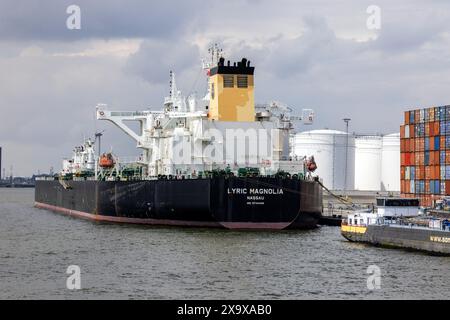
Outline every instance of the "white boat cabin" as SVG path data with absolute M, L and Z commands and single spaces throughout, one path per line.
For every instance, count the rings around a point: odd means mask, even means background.
M 380 219 L 386 222 L 386 220 L 394 220 L 398 217 L 411 217 L 420 215 L 419 206 L 419 199 L 395 198 L 387 198 L 377 198 L 377 208 L 375 212 L 366 212 L 360 211 L 353 214 L 349 214 L 345 222 L 349 225 L 361 226 L 365 226 L 371 224 L 376 224 L 378 219 Z

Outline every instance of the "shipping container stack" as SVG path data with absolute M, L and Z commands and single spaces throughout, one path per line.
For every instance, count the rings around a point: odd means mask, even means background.
M 412 198 L 419 198 L 421 206 L 432 206 L 435 200 L 439 199 L 446 195 L 450 195 L 450 106 L 444 106 L 408 111 L 405 112 L 404 125 L 400 126 L 401 178 L 401 193 L 403 197 Z

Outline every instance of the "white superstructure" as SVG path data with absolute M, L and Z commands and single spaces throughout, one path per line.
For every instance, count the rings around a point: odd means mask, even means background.
M 185 98 L 176 86 L 175 75 L 171 72 L 171 84 L 170 95 L 165 98 L 162 111 L 113 111 L 108 109 L 106 105 L 97 105 L 97 119 L 111 121 L 136 141 L 137 145 L 143 152 L 141 163 L 145 168 L 145 176 L 149 178 L 167 175 L 195 176 L 204 171 L 219 170 L 229 170 L 236 173 L 239 168 L 256 167 L 260 169 L 261 174 L 273 174 L 279 171 L 305 174 L 305 158 L 290 159 L 289 154 L 289 132 L 293 128 L 292 121 L 301 119 L 290 116 L 290 109 L 279 103 L 272 103 L 255 107 L 253 101 L 253 67 L 250 67 L 250 62 L 245 59 L 231 66 L 229 60 L 227 66 L 221 57 L 216 63 L 212 63 L 215 67 L 211 68 L 207 64 L 207 73 L 209 77 L 208 92 L 203 98 L 191 95 Z M 136 133 L 124 122 L 135 121 L 140 122 L 140 132 Z M 311 123 L 313 115 L 312 110 L 304 110 L 304 123 Z
M 70 174 L 78 174 L 88 172 L 94 172 L 95 168 L 95 155 L 94 144 L 91 139 L 87 139 L 82 146 L 75 147 L 73 151 L 73 155 L 71 159 L 64 159 L 63 161 L 61 174 L 64 176 Z

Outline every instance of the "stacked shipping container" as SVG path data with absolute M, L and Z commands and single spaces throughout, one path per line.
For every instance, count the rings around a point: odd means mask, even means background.
M 445 195 L 450 195 L 450 106 L 443 106 L 409 111 L 405 111 L 404 125 L 400 126 L 401 178 L 401 192 L 404 197 L 418 197 L 422 206 L 431 206 L 434 200 L 438 199 Z

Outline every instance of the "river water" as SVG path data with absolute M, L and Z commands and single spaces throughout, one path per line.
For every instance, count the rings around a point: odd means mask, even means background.
M 210 229 L 136 226 L 96 223 L 33 208 L 34 189 L 0 189 L 0 299 L 393 299 L 450 299 L 450 258 L 392 249 L 385 249 L 351 243 L 342 238 L 337 227 L 324 227 L 309 231 L 244 232 Z M 81 289 L 70 290 L 66 287 L 67 269 L 72 264 L 80 267 Z M 368 290 L 368 268 L 375 264 L 381 272 L 379 289 Z

